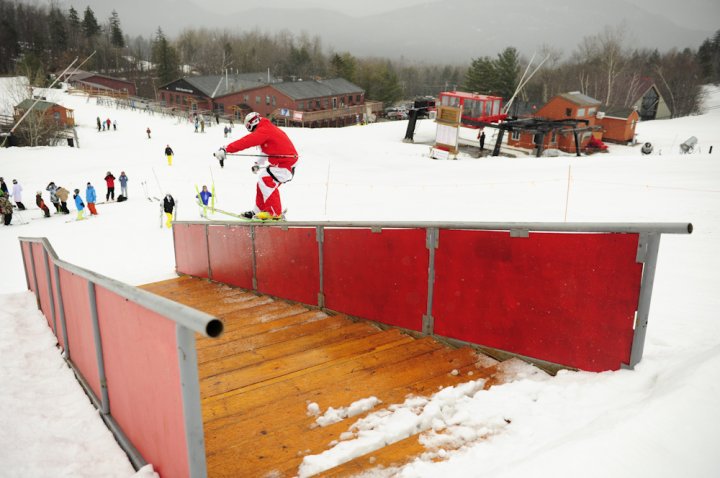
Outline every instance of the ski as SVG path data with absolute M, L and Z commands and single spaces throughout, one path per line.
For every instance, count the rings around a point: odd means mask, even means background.
M 283 211 L 281 217 L 276 219 L 274 218 L 263 219 L 258 217 L 248 218 L 239 213 L 235 213 L 216 208 L 214 210 L 215 212 L 236 218 L 243 222 L 257 222 L 266 223 L 285 222 L 287 209 Z

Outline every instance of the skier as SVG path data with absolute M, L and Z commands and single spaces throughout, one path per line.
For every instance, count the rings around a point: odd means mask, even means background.
M 166 228 L 171 228 L 172 226 L 173 212 L 175 207 L 175 203 L 174 199 L 170 193 L 167 193 L 163 200 L 163 210 L 167 218 L 166 223 Z
M 115 178 L 110 171 L 107 171 L 105 178 L 104 178 L 106 182 L 107 188 L 106 198 L 106 202 L 110 201 L 110 199 L 115 200 L 115 194 L 114 192 L 115 188 L 115 184 L 114 182 Z
M 95 205 L 97 197 L 95 187 L 88 181 L 86 188 L 86 198 L 88 210 L 90 211 L 91 215 L 98 215 Z
M 1 191 L 6 194 L 8 194 L 8 188 L 4 180 L 4 178 L 0 177 L 0 191 Z
M 169 144 L 167 144 L 165 150 L 165 154 L 167 158 L 168 164 L 170 167 L 172 164 L 172 162 L 174 153 Z
M 201 217 L 207 217 L 207 207 L 210 199 L 213 195 L 209 190 L 208 192 L 207 186 L 203 184 L 202 189 L 196 197 L 200 200 L 203 207 L 201 209 Z
M 46 205 L 42 197 L 42 193 L 41 191 L 37 191 L 36 196 L 36 204 L 44 213 L 45 218 L 50 217 L 50 213 L 49 209 Z
M 148 139 L 151 139 L 151 130 L 148 126 L 146 130 L 146 131 Z
M 73 198 L 74 198 L 77 211 L 77 220 L 83 220 L 84 218 L 84 210 L 85 206 L 79 193 L 79 189 L 74 189 L 74 193 Z
M 60 201 L 57 195 L 57 187 L 54 182 L 50 182 L 46 188 L 46 190 L 50 192 L 50 199 L 56 210 L 55 214 L 59 214 L 63 212 L 60 203 Z
M 126 200 L 128 196 L 127 193 L 127 186 L 128 178 L 125 172 L 121 170 L 121 173 L 118 179 L 120 183 L 121 193 L 121 195 L 125 197 Z
M 249 219 L 255 217 L 262 219 L 281 219 L 283 212 L 279 189 L 281 185 L 292 180 L 298 158 L 297 152 L 293 144 L 283 131 L 256 112 L 250 112 L 245 119 L 245 126 L 250 134 L 218 150 L 214 155 L 222 164 L 228 152 L 232 153 L 255 146 L 259 146 L 262 152 L 266 154 L 267 158 L 262 158 L 251 168 L 254 173 L 259 174 L 256 190 L 256 204 L 255 208 L 242 214 L 242 216 Z M 266 159 L 270 164 L 265 168 Z
M 13 179 L 13 190 L 12 195 L 15 202 L 19 210 L 25 210 L 26 208 L 22 201 L 22 190 L 23 190 L 22 186 L 18 183 L 16 179 Z
M 3 216 L 3 222 L 6 226 L 11 224 L 13 212 L 13 207 L 11 203 L 8 198 L 7 193 L 1 190 L 0 191 L 0 212 Z
M 208 191 L 206 184 L 202 186 L 202 191 L 197 196 L 196 194 L 196 198 L 199 198 L 204 206 L 208 206 L 209 201 L 212 196 L 212 192 Z
M 63 214 L 71 214 L 67 206 L 67 202 L 69 195 L 69 191 L 61 186 L 59 186 L 56 190 L 57 197 L 60 201 L 61 205 L 61 210 Z

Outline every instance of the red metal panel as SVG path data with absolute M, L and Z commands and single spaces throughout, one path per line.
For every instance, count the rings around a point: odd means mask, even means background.
M 260 292 L 303 303 L 315 305 L 318 303 L 319 282 L 319 270 L 318 247 L 315 228 L 292 228 L 285 230 L 275 227 L 256 227 L 255 234 L 257 288 Z
M 209 226 L 208 236 L 211 276 L 213 280 L 248 289 L 253 289 L 252 249 L 251 226 Z
M 33 253 L 33 259 L 35 267 L 35 271 L 37 276 L 37 282 L 40 304 L 40 308 L 46 319 L 51 329 L 54 332 L 50 302 L 51 298 L 50 294 L 50 290 L 47 278 L 47 266 L 45 261 L 44 246 L 40 243 L 32 243 Z
M 173 230 L 175 246 L 176 268 L 177 272 L 204 278 L 208 278 L 208 254 L 205 228 L 205 224 L 173 224 Z
M 419 331 L 422 327 L 422 316 L 426 313 L 427 301 L 428 251 L 426 247 L 426 232 L 422 229 L 385 229 L 380 233 L 374 233 L 367 229 L 326 229 L 324 241 L 324 285 L 326 306 L 330 309 L 365 318 L 386 324 Z
M 95 345 L 94 340 L 87 280 L 61 268 L 59 272 L 68 338 L 68 343 L 70 358 L 92 389 L 98 399 L 101 398 Z
M 182 389 L 180 377 L 175 324 L 169 320 L 98 286 L 96 286 L 96 297 L 111 414 L 132 443 L 161 476 L 174 477 L 189 476 L 188 455 L 183 414 Z
M 629 362 L 632 343 L 634 316 L 638 303 L 642 265 L 635 262 L 639 237 L 635 234 L 584 234 L 538 233 L 526 238 L 512 238 L 504 232 L 442 230 L 440 236 L 435 265 L 436 274 L 433 311 L 437 334 L 589 371 L 615 370 Z

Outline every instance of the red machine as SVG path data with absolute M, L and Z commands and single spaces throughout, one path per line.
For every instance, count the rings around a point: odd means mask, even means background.
M 439 93 L 439 105 L 446 106 L 462 107 L 461 125 L 472 128 L 479 128 L 485 126 L 486 123 L 492 123 L 500 121 L 506 118 L 506 114 L 501 113 L 502 105 L 502 98 L 500 97 L 469 93 L 457 91 L 450 91 Z

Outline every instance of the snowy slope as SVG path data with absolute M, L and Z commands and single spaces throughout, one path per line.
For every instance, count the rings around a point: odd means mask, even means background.
M 422 120 L 415 136 L 416 144 L 403 144 L 406 121 L 335 129 L 287 129 L 302 156 L 296 177 L 282 192 L 291 220 L 417 220 L 514 221 L 693 222 L 696 231 L 691 236 L 666 236 L 662 238 L 644 357 L 636 370 L 598 374 L 566 372 L 544 380 L 531 377 L 485 391 L 448 394 L 440 400 L 441 408 L 467 426 L 467 436 L 480 437 L 483 426 L 492 431 L 436 464 L 422 459 L 395 473 L 402 477 L 431 476 L 719 476 L 720 458 L 717 454 L 720 387 L 720 255 L 716 251 L 720 235 L 720 107 L 699 116 L 639 124 L 639 140 L 652 142 L 658 154 L 642 157 L 638 148 L 611 145 L 609 154 L 577 158 L 462 158 L 457 161 L 433 161 L 426 156 L 434 135 L 434 123 Z M 0 227 L 2 270 L 0 286 L 0 423 L 12 425 L 0 427 L 0 461 L 7 476 L 131 476 L 132 469 L 52 347 L 52 339 L 26 288 L 17 236 L 48 237 L 60 258 L 134 285 L 174 277 L 174 259 L 170 231 L 160 228 L 159 203 L 146 200 L 143 181 L 151 197 L 170 192 L 179 200 L 179 220 L 200 219 L 193 200 L 196 185 L 215 183 L 218 207 L 240 212 L 253 206 L 255 177 L 250 173 L 251 158 L 231 157 L 222 170 L 210 153 L 231 140 L 223 138 L 222 124 L 197 135 L 189 122 L 94 104 L 96 100 L 52 90 L 48 98 L 75 110 L 81 146 L 0 149 L 0 175 L 10 182 L 14 177 L 24 186 L 24 203 L 34 206 L 34 193 L 53 181 L 70 189 L 83 189 L 90 180 L 103 198 L 105 171 L 126 172 L 130 179 L 129 202 L 97 206 L 100 216 L 73 224 L 66 215 L 42 220 L 36 208 L 22 214 L 29 224 Z M 678 155 L 679 144 L 693 134 L 700 139 L 695 155 Z M 96 132 L 95 117 L 117 119 L 118 131 Z M 720 106 L 718 88 L 708 88 L 707 106 Z M 162 152 L 169 143 L 177 154 L 169 168 Z M 0 98 L 9 81 L 0 79 Z M 474 141 L 473 131 L 462 132 L 468 141 Z M 393 476 L 390 469 L 373 476 Z M 376 432 L 385 434 L 378 417 Z M 233 139 L 244 133 L 235 129 Z M 144 133 L 151 127 L 152 140 Z

